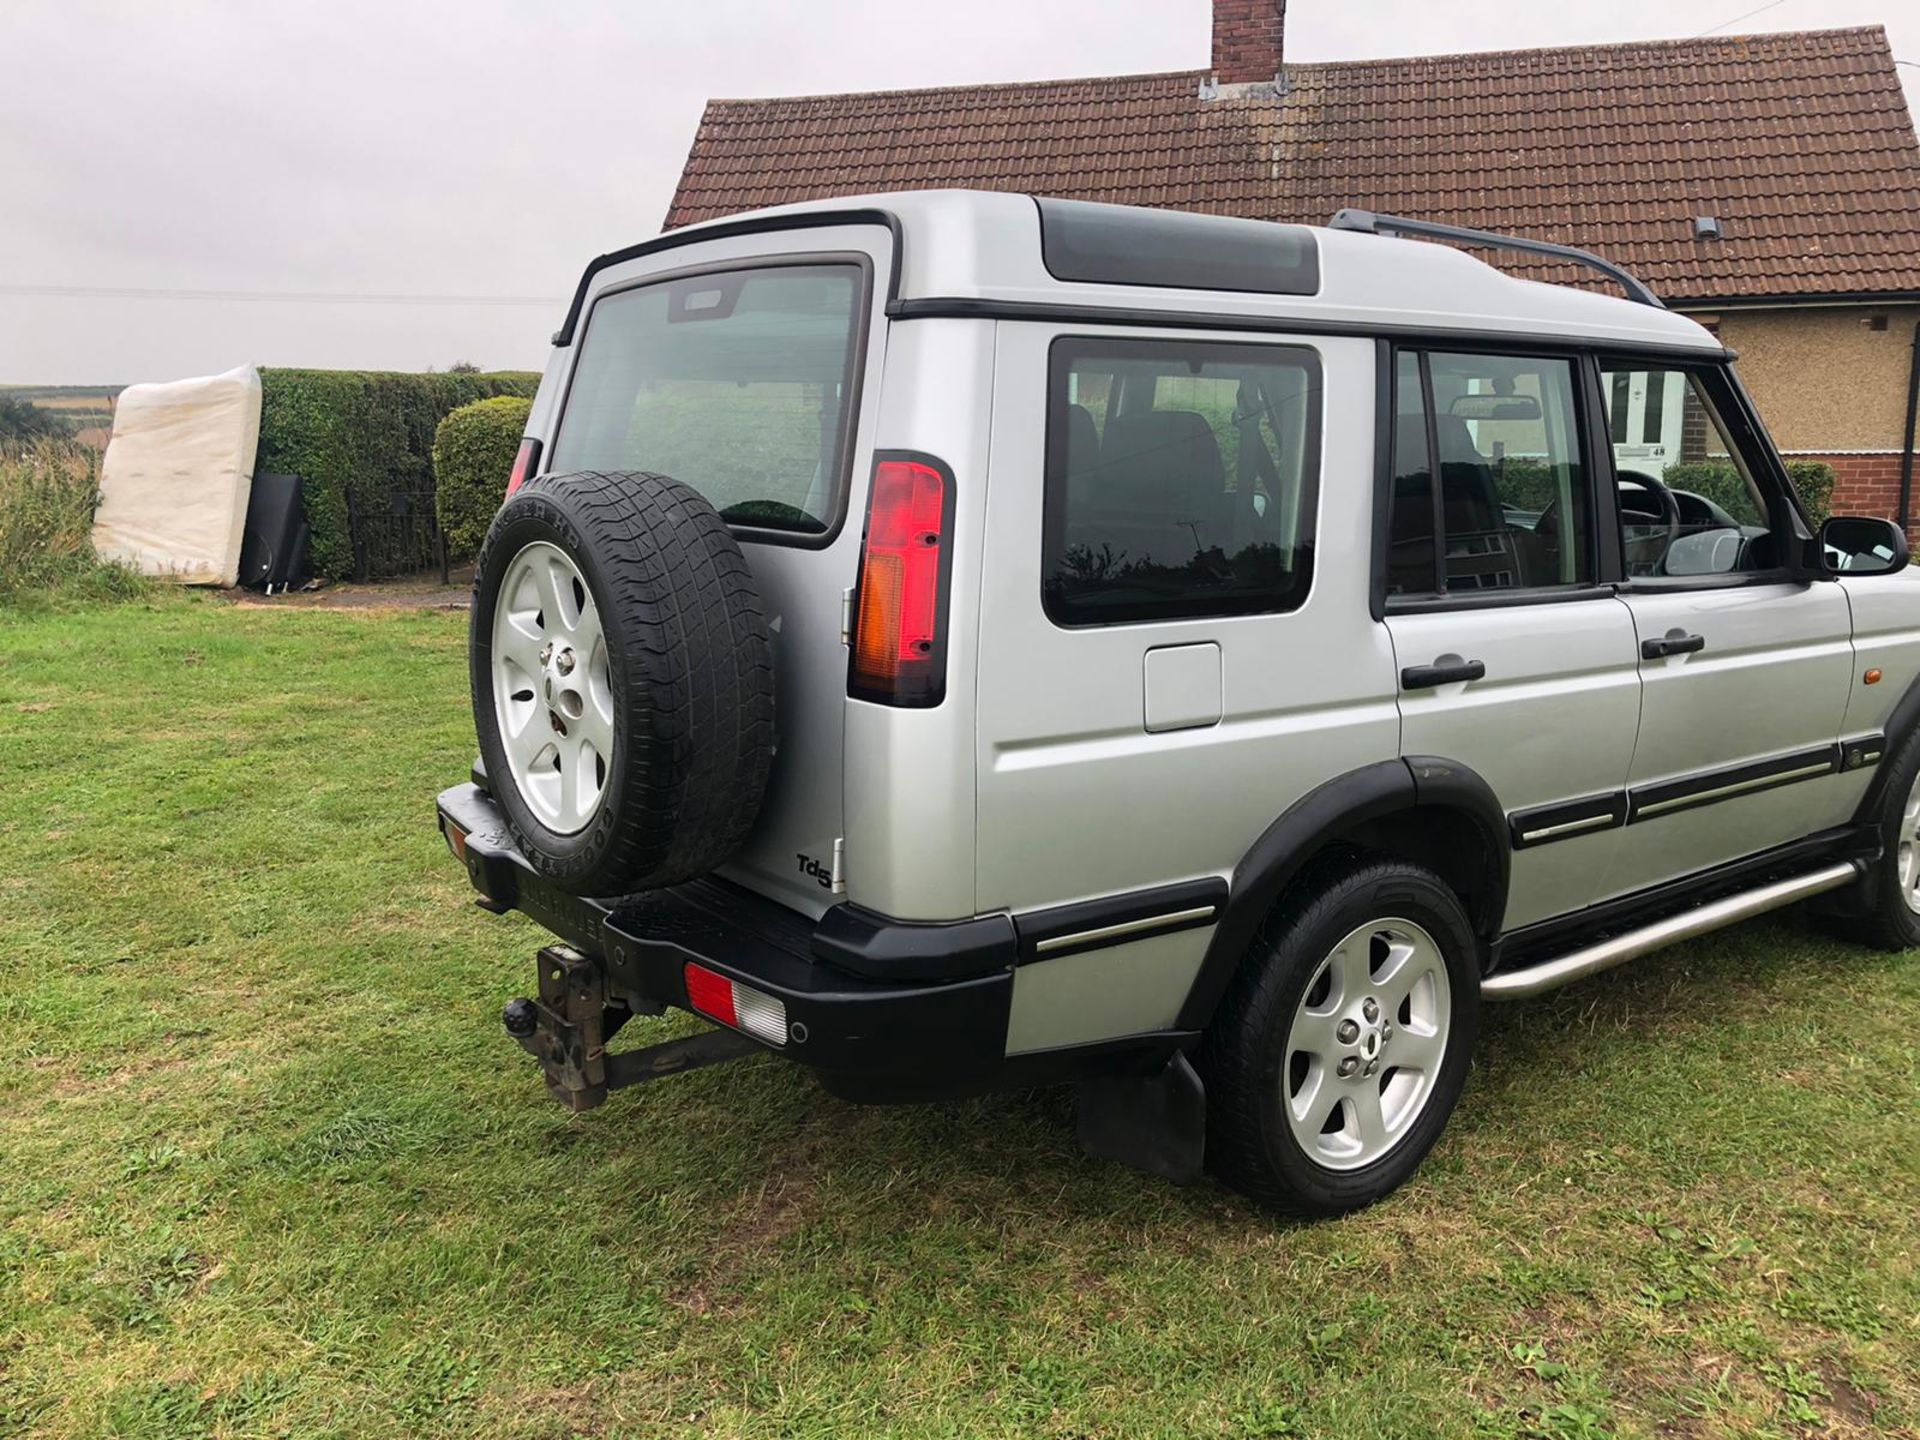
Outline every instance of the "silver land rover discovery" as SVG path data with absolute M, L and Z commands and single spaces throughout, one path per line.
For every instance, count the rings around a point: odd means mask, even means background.
M 808 204 L 687 228 L 593 261 L 556 336 L 511 487 L 481 555 L 471 621 L 471 687 L 481 761 L 439 800 L 439 826 L 489 909 L 519 908 L 558 937 L 538 955 L 537 990 L 504 1016 L 559 1100 L 584 1110 L 618 1087 L 755 1050 L 787 1055 L 841 1096 L 890 1101 L 1073 1080 L 1088 1149 L 1178 1179 L 1208 1168 L 1250 1195 L 1302 1214 L 1334 1214 L 1382 1197 L 1417 1168 L 1463 1089 L 1483 999 L 1520 999 L 1748 916 L 1811 898 L 1831 923 L 1881 947 L 1920 942 L 1920 592 L 1902 531 L 1879 519 L 1809 520 L 1720 343 L 1615 265 L 1563 247 L 1348 210 L 1323 229 L 998 194 L 923 191 Z M 1626 298 L 1515 280 L 1455 247 L 1527 249 L 1594 268 Z M 612 1048 L 616 1030 L 673 1006 L 715 1023 L 693 1037 Z

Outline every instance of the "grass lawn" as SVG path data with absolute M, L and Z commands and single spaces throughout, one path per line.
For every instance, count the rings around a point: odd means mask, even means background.
M 569 1118 L 497 1028 L 500 1004 L 528 987 L 535 929 L 480 913 L 432 827 L 432 794 L 464 775 L 471 749 L 459 615 L 244 610 L 173 597 L 151 603 L 0 618 L 0 1435 L 493 1435 L 1570 1437 L 1920 1434 L 1920 964 L 1827 943 L 1790 918 L 1753 924 L 1529 1004 L 1494 1009 L 1460 1113 L 1418 1182 L 1384 1205 L 1336 1224 L 1283 1224 L 1211 1185 L 1181 1190 L 1079 1156 L 1063 1091 L 917 1109 L 854 1109 L 772 1058 L 676 1077 Z

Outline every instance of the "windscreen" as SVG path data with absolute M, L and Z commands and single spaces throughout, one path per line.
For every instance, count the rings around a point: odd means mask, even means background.
M 557 472 L 642 470 L 669 475 L 699 490 L 732 525 L 809 535 L 830 532 L 839 518 L 866 276 L 862 266 L 836 263 L 741 269 L 670 280 L 603 295 L 592 308 L 548 469 Z

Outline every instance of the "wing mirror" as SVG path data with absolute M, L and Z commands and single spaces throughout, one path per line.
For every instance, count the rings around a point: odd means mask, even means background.
M 1902 569 L 1909 563 L 1909 544 L 1904 530 L 1896 523 L 1876 518 L 1836 516 L 1828 519 L 1821 527 L 1819 539 L 1821 562 L 1826 573 L 1836 575 L 1886 574 Z

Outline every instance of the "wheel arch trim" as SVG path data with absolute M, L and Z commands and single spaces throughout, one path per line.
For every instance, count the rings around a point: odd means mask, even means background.
M 1369 764 L 1329 780 L 1298 799 L 1271 823 L 1233 869 L 1227 903 L 1178 1018 L 1181 1029 L 1205 1029 L 1264 918 L 1313 856 L 1366 823 L 1420 810 L 1452 812 L 1472 824 L 1481 838 L 1481 876 L 1468 911 L 1474 930 L 1484 943 L 1496 933 L 1505 909 L 1510 872 L 1508 820 L 1489 784 L 1470 767 L 1440 757 L 1410 756 Z

